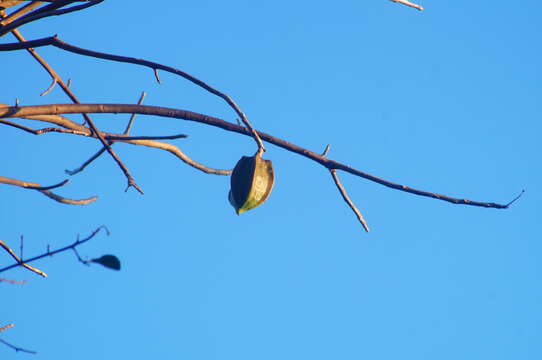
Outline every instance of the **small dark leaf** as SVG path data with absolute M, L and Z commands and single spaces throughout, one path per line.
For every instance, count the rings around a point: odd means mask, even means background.
M 107 268 L 115 270 L 119 270 L 121 269 L 121 265 L 120 261 L 116 256 L 112 255 L 104 255 L 99 258 L 93 259 L 89 261 L 97 263 Z

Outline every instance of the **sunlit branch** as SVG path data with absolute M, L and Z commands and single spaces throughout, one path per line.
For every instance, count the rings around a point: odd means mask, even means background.
M 416 4 L 406 0 L 389 0 L 393 2 L 402 4 L 419 10 L 421 11 L 425 9 L 420 5 Z
M 198 122 L 240 134 L 251 136 L 250 132 L 245 128 L 218 118 L 185 110 L 143 105 L 123 104 L 56 104 L 52 105 L 43 105 L 16 107 L 0 107 L 0 118 L 7 118 L 38 115 L 52 115 L 74 113 L 135 113 L 181 119 Z M 502 209 L 508 208 L 509 204 L 502 204 L 490 202 L 483 202 L 451 197 L 446 195 L 420 190 L 386 180 L 333 160 L 309 150 L 262 132 L 258 135 L 265 141 L 308 158 L 319 163 L 329 169 L 335 169 L 347 172 L 393 189 L 421 196 L 428 197 L 456 204 Z
M 4 26 L 0 27 L 0 37 L 13 30 L 23 25 L 46 17 L 63 15 L 72 12 L 79 11 L 84 9 L 98 4 L 105 0 L 101 0 L 89 1 L 84 4 L 77 5 L 66 9 L 56 10 L 61 7 L 80 1 L 64 1 L 58 0 L 39 9 L 35 12 L 30 13 Z
M 37 183 L 24 181 L 7 177 L 0 176 L 0 184 L 12 185 L 28 189 L 35 190 L 40 192 L 46 196 L 56 201 L 64 204 L 79 205 L 85 205 L 95 201 L 99 198 L 95 196 L 85 199 L 78 199 L 80 200 L 66 198 L 56 194 L 50 191 L 49 189 L 59 187 L 65 185 L 68 181 L 66 180 L 58 184 L 52 186 L 48 186 L 44 187 Z
M 13 327 L 15 325 L 11 323 L 9 324 L 8 324 L 4 326 L 0 327 L 0 332 L 1 332 Z
M 29 41 L 25 43 L 32 43 L 33 45 L 27 47 L 11 48 L 7 46 L 12 44 L 6 44 L 0 45 L 0 52 L 4 49 L 9 50 L 26 49 L 30 47 L 34 47 L 51 45 L 67 51 L 82 55 L 114 61 L 134 64 L 152 68 L 158 82 L 159 78 L 157 72 L 158 69 L 180 76 L 193 83 L 201 87 L 207 91 L 221 98 L 235 111 L 258 145 L 259 152 L 264 152 L 265 148 L 259 136 L 257 131 L 253 128 L 245 114 L 230 96 L 218 90 L 201 80 L 181 70 L 150 61 L 141 59 L 99 52 L 78 47 L 67 43 L 55 36 L 36 40 L 40 42 Z
M 0 240 L 0 247 L 1 247 L 12 257 L 17 261 L 16 266 L 21 266 L 43 277 L 47 277 L 47 274 L 40 270 L 36 268 L 29 265 L 16 255 L 15 253 L 4 241 Z
M 99 140 L 123 172 L 128 182 L 128 188 L 132 186 L 143 195 L 142 189 L 137 184 L 128 169 L 112 149 L 108 141 L 102 137 L 99 131 L 92 120 L 88 115 L 83 113 L 83 116 L 86 122 Z M 34 58 L 49 74 L 55 83 L 58 83 L 62 89 L 74 103 L 80 103 L 78 99 L 54 69 L 32 48 L 27 48 L 27 50 Z M 26 41 L 20 32 L 16 28 L 10 32 L 22 43 Z

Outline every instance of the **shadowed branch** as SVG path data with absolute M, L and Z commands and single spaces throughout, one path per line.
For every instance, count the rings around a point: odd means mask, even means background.
M 51 251 L 47 246 L 47 251 L 42 254 L 25 260 L 21 259 L 15 255 L 13 251 L 7 247 L 4 242 L 0 240 L 0 246 L 4 248 L 11 256 L 15 258 L 17 262 L 13 264 L 0 269 L 0 273 L 20 266 L 28 267 L 28 263 L 41 259 L 45 257 L 50 257 L 56 254 L 70 250 L 75 251 L 76 247 L 81 245 L 95 237 L 101 230 L 105 231 L 108 236 L 110 234 L 108 230 L 105 226 L 101 226 L 94 230 L 91 234 L 85 238 L 81 239 L 78 236 L 76 241 L 73 243 L 64 247 Z M 80 262 L 87 264 L 88 262 L 81 259 L 77 253 L 77 257 Z M 39 274 L 45 277 L 48 275 Z

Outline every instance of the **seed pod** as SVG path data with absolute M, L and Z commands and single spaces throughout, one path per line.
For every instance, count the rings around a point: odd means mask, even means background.
M 270 194 L 274 183 L 274 174 L 271 161 L 262 159 L 260 154 L 256 153 L 253 157 L 243 156 L 237 163 L 231 174 L 231 188 L 229 194 L 229 200 L 238 215 L 246 211 L 254 208 L 266 201 Z

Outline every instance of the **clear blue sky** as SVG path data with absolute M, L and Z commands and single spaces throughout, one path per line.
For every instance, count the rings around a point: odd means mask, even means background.
M 161 62 L 187 71 L 233 96 L 256 128 L 318 152 L 331 143 L 330 157 L 384 178 L 418 188 L 481 201 L 507 202 L 525 188 L 525 196 L 508 210 L 463 207 L 400 192 L 339 172 L 348 192 L 364 214 L 373 232 L 366 234 L 340 196 L 325 168 L 269 144 L 266 156 L 274 162 L 277 183 L 269 200 L 261 207 L 237 217 L 227 200 L 229 178 L 199 173 L 165 152 L 120 144 L 114 146 L 146 193 L 124 192 L 125 178 L 108 156 L 103 157 L 57 193 L 77 198 L 98 195 L 100 200 L 86 207 L 60 205 L 36 192 L 0 185 L 0 238 L 17 248 L 20 234 L 25 235 L 25 253 L 30 256 L 66 244 L 104 224 L 111 230 L 111 237 L 100 235 L 79 250 L 83 256 L 118 255 L 124 268 L 119 272 L 79 264 L 70 252 L 34 264 L 50 274 L 46 281 L 23 269 L 0 273 L 1 277 L 29 281 L 23 286 L 1 283 L 0 324 L 15 323 L 0 338 L 38 352 L 39 359 L 251 359 L 498 360 L 542 358 L 541 171 L 541 6 L 539 1 L 426 1 L 424 13 L 385 0 L 328 2 L 250 1 L 196 1 L 158 3 L 107 1 L 88 10 L 46 20 L 19 29 L 30 39 L 54 35 L 78 46 Z M 220 100 L 179 78 L 161 72 L 163 84 L 158 86 L 150 70 L 42 48 L 38 51 L 60 72 L 83 102 L 134 103 L 142 90 L 149 92 L 145 104 L 188 109 L 235 121 L 235 114 Z M 51 185 L 65 179 L 64 169 L 74 169 L 99 148 L 97 141 L 64 135 L 34 136 L 0 126 L 2 175 Z M 194 159 L 218 168 L 231 168 L 241 156 L 255 153 L 252 139 L 186 121 L 138 116 L 133 135 L 189 134 L 190 138 L 173 141 Z M 47 75 L 24 51 L 0 54 L 2 73 L 0 103 L 40 104 L 69 102 L 58 87 L 45 97 L 38 96 L 51 83 Z M 122 132 L 128 118 L 125 114 L 93 116 L 102 129 Z M 30 358 L 0 345 L 0 359 Z M 5 253 L 0 258 L 0 266 L 12 262 Z

